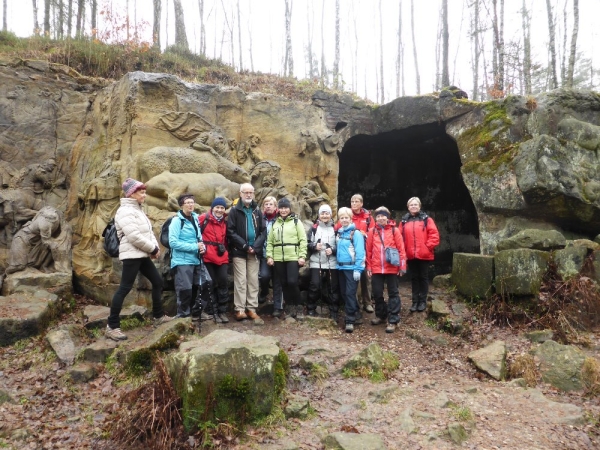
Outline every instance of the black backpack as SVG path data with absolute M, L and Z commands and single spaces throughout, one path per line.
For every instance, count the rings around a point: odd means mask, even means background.
M 159 239 L 161 244 L 166 248 L 170 249 L 169 240 L 169 227 L 171 223 L 173 218 L 178 217 L 176 216 L 172 216 L 165 221 L 161 227 L 161 229 Z M 183 228 L 185 223 L 185 219 L 180 218 L 181 222 L 181 228 Z
M 103 247 L 106 253 L 111 257 L 115 258 L 119 256 L 119 251 L 120 241 L 115 224 L 113 217 L 106 226 L 102 233 L 102 236 L 104 239 Z

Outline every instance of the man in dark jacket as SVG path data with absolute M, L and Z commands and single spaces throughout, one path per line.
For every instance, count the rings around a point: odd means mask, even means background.
M 250 183 L 245 183 L 240 186 L 240 198 L 236 205 L 232 208 L 228 217 L 227 230 L 227 236 L 231 247 L 230 251 L 232 258 L 234 278 L 234 295 L 235 317 L 238 321 L 248 318 L 255 320 L 261 320 L 256 311 L 258 304 L 259 285 L 258 276 L 260 261 L 266 236 L 262 214 L 257 204 L 254 200 L 254 188 Z

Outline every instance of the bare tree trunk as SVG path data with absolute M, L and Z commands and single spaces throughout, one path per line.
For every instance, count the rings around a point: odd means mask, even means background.
M 352 82 L 353 86 L 353 92 L 357 93 L 358 89 L 358 49 L 359 47 L 358 30 L 356 18 L 356 13 L 354 8 L 354 4 L 352 4 L 352 9 L 353 13 L 352 15 L 353 19 L 354 37 L 354 51 L 353 74 L 353 78 Z
M 402 62 L 403 60 L 402 55 L 403 51 L 402 32 L 402 1 L 400 0 L 399 5 L 398 30 L 397 55 L 396 53 L 396 97 L 400 97 L 401 87 L 400 88 L 402 77 L 401 78 L 402 67 Z
M 311 9 L 311 2 L 307 2 L 307 47 L 306 51 L 307 55 L 308 71 L 308 77 L 311 81 L 314 75 L 313 52 L 313 48 L 312 44 L 313 40 L 313 34 L 312 27 L 314 23 L 314 15 Z
M 33 30 L 33 34 L 35 35 L 39 35 L 40 31 L 40 29 L 38 17 L 38 5 L 37 0 L 32 0 L 33 12 L 34 25 Z M 6 31 L 4 27 L 6 23 L 6 18 L 7 0 L 3 0 L 3 30 Z
M 241 19 L 239 0 L 237 0 L 237 6 L 238 28 L 238 35 L 239 45 L 238 43 L 239 51 L 239 70 L 241 71 L 243 70 L 242 41 Z
M 550 0 L 546 0 L 548 20 L 549 36 L 550 40 L 549 42 L 550 62 L 549 68 L 550 80 L 549 90 L 556 89 L 558 86 L 556 60 L 555 32 L 554 18 L 553 17 L 552 8 Z
M 573 6 L 574 20 L 571 41 L 569 58 L 567 75 L 566 80 L 566 86 L 573 89 L 574 77 L 574 69 L 576 57 L 577 41 L 578 32 L 579 26 L 579 13 L 578 0 L 573 0 Z
M 129 0 L 126 0 L 126 18 L 125 16 L 126 24 L 125 22 L 126 30 L 126 39 L 128 43 L 130 40 L 130 32 L 129 7 Z
M 73 9 L 73 0 L 68 0 L 67 24 L 67 34 L 68 38 L 71 38 L 72 34 L 72 29 Z
M 384 57 L 383 44 L 383 29 L 382 6 L 382 0 L 379 0 L 379 17 L 380 51 L 380 75 L 379 73 L 380 79 L 380 103 L 383 104 L 385 103 L 385 96 L 383 62 Z
M 44 35 L 45 37 L 49 37 L 50 29 L 50 6 L 51 0 L 44 0 Z
M 494 90 L 498 91 L 497 95 L 501 95 L 504 91 L 504 70 L 504 39 L 503 35 L 504 23 L 504 0 L 500 0 L 500 14 L 498 14 L 498 0 L 493 0 L 493 22 L 494 44 L 493 58 L 494 80 Z
M 250 68 L 251 72 L 254 72 L 253 57 L 252 35 L 252 30 L 251 26 L 252 20 L 252 15 L 251 4 L 248 4 L 248 14 L 249 12 L 248 19 L 248 38 L 249 48 Z
M 334 54 L 333 77 L 333 88 L 337 90 L 339 87 L 339 73 L 340 51 L 340 5 L 339 0 L 335 0 L 335 45 Z
M 285 0 L 285 35 L 286 39 L 284 67 L 284 75 L 292 77 L 294 72 L 293 63 L 292 47 L 291 28 L 291 20 L 292 14 L 293 0 Z
M 449 74 L 449 40 L 448 17 L 448 0 L 442 0 L 442 56 L 442 78 L 441 83 L 442 87 L 446 87 L 450 85 Z
M 324 26 L 325 20 L 325 1 L 323 1 L 322 4 L 321 28 L 321 48 L 322 52 L 321 55 L 321 73 L 320 71 L 321 79 L 321 86 L 323 87 L 327 85 L 327 71 L 325 61 L 326 63 L 325 56 L 325 49 L 324 30 L 325 24 Z
M 206 56 L 206 34 L 204 20 L 204 0 L 198 0 L 199 11 L 200 25 L 200 49 L 199 47 L 200 54 Z
M 6 32 L 7 30 L 7 0 L 3 0 L 3 31 Z
M 531 17 L 526 5 L 526 0 L 523 0 L 522 9 L 522 21 L 524 49 L 523 60 L 523 79 L 525 91 L 525 95 L 529 95 L 532 93 L 531 72 Z
M 417 95 L 420 95 L 420 78 L 418 64 L 418 59 L 416 45 L 415 33 L 414 14 L 414 0 L 411 0 L 411 29 L 413 49 L 413 56 L 414 60 L 415 72 L 416 85 Z
M 472 98 L 475 102 L 479 100 L 479 62 L 481 53 L 480 44 L 480 4 L 479 0 L 474 0 L 473 5 L 473 12 L 471 24 L 471 37 L 473 49 L 473 89 Z
M 97 33 L 97 0 L 91 0 L 91 19 L 92 37 L 96 39 Z
M 58 9 L 58 35 L 59 39 L 63 39 L 64 37 L 64 29 L 65 13 L 64 0 L 59 0 Z
M 83 0 L 78 0 L 78 7 L 76 23 L 76 38 L 81 38 L 83 34 L 83 29 L 85 9 L 85 1 Z
M 166 0 L 165 11 L 165 38 L 165 46 L 168 47 L 169 45 L 169 25 L 168 27 L 169 21 L 169 0 Z
M 161 18 L 162 0 L 153 0 L 153 46 L 159 49 L 161 48 L 160 41 L 161 22 Z
M 189 52 L 189 46 L 186 31 L 184 19 L 184 14 L 181 2 L 181 0 L 173 0 L 174 9 L 175 17 L 175 45 Z

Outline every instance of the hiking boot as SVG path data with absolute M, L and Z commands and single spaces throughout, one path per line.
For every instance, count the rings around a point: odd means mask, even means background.
M 116 328 L 112 329 L 107 325 L 105 332 L 106 337 L 115 341 L 127 340 L 127 335 L 123 334 L 120 328 Z
M 357 313 L 356 318 L 354 323 L 355 325 L 359 325 L 363 324 L 363 320 L 362 313 L 361 315 L 359 311 L 359 313 Z
M 215 314 L 214 317 L 214 321 L 219 324 L 223 323 L 223 322 L 219 314 Z
M 298 320 L 304 320 L 304 310 L 303 306 L 297 306 L 293 309 L 295 309 L 295 314 L 294 318 Z
M 419 312 L 423 312 L 426 308 L 426 300 L 421 300 L 423 301 L 419 301 L 417 308 L 418 313 Z
M 393 333 L 395 331 L 397 324 L 388 323 L 386 328 L 385 331 L 387 333 Z
M 375 319 L 371 319 L 370 323 L 375 326 L 384 323 L 384 320 L 378 317 L 373 318 Z
M 236 311 L 234 316 L 237 321 L 241 321 L 248 318 L 248 316 L 242 311 Z
M 254 320 L 260 319 L 260 316 L 253 310 L 248 310 L 246 313 L 246 315 L 249 319 Z
M 354 330 L 354 324 L 348 323 L 345 326 L 345 332 L 348 333 L 352 333 Z
M 229 323 L 229 320 L 226 314 L 227 313 L 218 313 L 217 315 L 218 317 L 221 321 L 221 323 Z
M 170 316 L 166 315 L 164 315 L 159 318 L 155 318 L 153 322 L 154 327 L 155 326 L 158 326 L 164 323 L 166 323 L 172 321 L 175 317 Z
M 410 308 L 410 312 L 416 312 L 418 307 L 418 301 L 413 301 L 411 306 Z
M 370 304 L 368 304 L 364 306 L 364 311 L 368 313 L 373 313 L 374 311 L 374 309 L 372 305 Z
M 333 312 L 331 313 L 330 314 L 330 319 L 336 323 L 337 323 L 339 319 L 338 314 L 339 313 Z
M 313 317 L 317 317 L 318 315 L 316 311 L 314 310 L 309 310 L 307 313 L 308 316 Z
M 284 316 L 283 311 L 283 309 L 275 309 L 272 315 L 275 318 L 282 318 Z
M 202 312 L 201 315 L 200 319 L 203 321 L 211 320 L 213 319 L 213 315 L 211 315 L 205 312 Z
M 265 302 L 266 304 L 267 298 L 266 294 L 265 296 L 259 295 L 258 302 L 260 304 L 264 304 Z

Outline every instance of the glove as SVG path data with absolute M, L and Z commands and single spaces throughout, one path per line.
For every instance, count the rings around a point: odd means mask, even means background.
M 353 277 L 354 281 L 359 281 L 361 276 L 361 273 L 358 271 L 353 271 Z
M 406 270 L 400 270 L 399 273 L 400 276 L 402 276 L 406 274 Z

